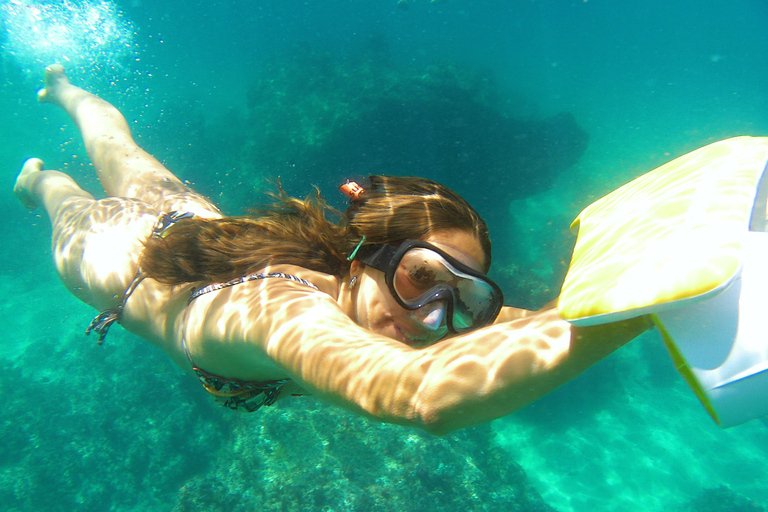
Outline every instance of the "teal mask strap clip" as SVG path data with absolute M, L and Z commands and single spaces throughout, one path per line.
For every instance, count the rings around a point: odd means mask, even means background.
M 362 236 L 361 240 L 360 241 L 347 259 L 347 261 L 353 261 L 358 251 L 364 243 L 366 240 L 366 236 Z

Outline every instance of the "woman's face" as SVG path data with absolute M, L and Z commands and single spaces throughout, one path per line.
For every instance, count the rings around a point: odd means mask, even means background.
M 393 298 L 385 281 L 385 273 L 355 261 L 352 267 L 352 275 L 358 276 L 357 294 L 355 302 L 356 322 L 361 326 L 377 333 L 397 340 L 412 346 L 422 346 L 424 337 L 430 333 L 429 329 L 413 317 L 413 312 L 404 309 Z M 424 239 L 473 269 L 482 271 L 485 258 L 481 245 L 472 233 L 460 230 L 442 230 L 434 233 Z

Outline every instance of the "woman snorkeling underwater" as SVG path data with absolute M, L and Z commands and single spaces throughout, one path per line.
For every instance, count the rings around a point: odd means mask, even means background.
M 89 327 L 102 339 L 114 321 L 165 350 L 177 364 L 196 375 L 206 389 L 228 408 L 251 411 L 295 394 L 310 394 L 351 411 L 387 422 L 418 427 L 440 435 L 514 412 L 564 383 L 650 327 L 645 317 L 593 327 L 574 327 L 560 318 L 555 308 L 534 312 L 502 306 L 502 292 L 486 275 L 491 262 L 490 241 L 485 223 L 461 197 L 440 184 L 418 178 L 371 176 L 364 189 L 353 182 L 342 187 L 351 199 L 340 225 L 326 220 L 327 207 L 319 194 L 302 201 L 279 193 L 277 204 L 248 217 L 224 217 L 212 202 L 192 190 L 134 143 L 127 124 L 115 107 L 70 83 L 60 65 L 49 66 L 39 100 L 62 107 L 77 124 L 107 197 L 98 201 L 62 172 L 44 169 L 41 159 L 28 159 L 17 179 L 14 193 L 26 208 L 42 207 L 51 219 L 54 260 L 61 280 L 75 296 L 102 312 Z

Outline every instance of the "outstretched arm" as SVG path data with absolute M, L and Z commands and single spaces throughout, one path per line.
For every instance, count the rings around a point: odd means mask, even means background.
M 373 334 L 352 322 L 327 295 L 306 290 L 304 286 L 289 282 L 273 282 L 249 298 L 245 309 L 259 308 L 261 318 L 243 332 L 230 332 L 261 345 L 270 358 L 284 368 L 304 388 L 323 399 L 359 413 L 389 422 L 414 426 L 439 434 L 481 423 L 509 414 L 560 386 L 647 329 L 649 324 L 644 318 L 602 326 L 577 329 L 561 319 L 553 309 L 508 322 L 498 323 L 472 333 L 448 339 L 424 349 L 416 350 L 388 338 Z
M 517 410 L 534 401 L 574 378 L 585 370 L 649 328 L 650 324 L 645 318 L 592 327 L 574 327 L 561 319 L 554 308 L 522 319 L 496 325 L 461 338 L 448 340 L 444 346 L 436 345 L 434 350 L 440 359 L 448 359 L 448 364 L 438 363 L 427 373 L 428 391 L 420 397 L 420 415 L 430 430 L 442 434 L 460 428 L 492 420 Z

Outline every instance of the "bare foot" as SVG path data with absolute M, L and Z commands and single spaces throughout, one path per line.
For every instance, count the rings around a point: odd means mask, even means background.
M 21 171 L 16 181 L 14 188 L 14 193 L 23 206 L 32 212 L 38 206 L 33 197 L 31 190 L 37 176 L 43 170 L 43 161 L 38 158 L 31 158 L 25 162 Z
M 60 95 L 62 90 L 70 85 L 63 66 L 59 64 L 53 64 L 45 68 L 45 87 L 38 92 L 38 102 L 50 103 L 60 105 Z

